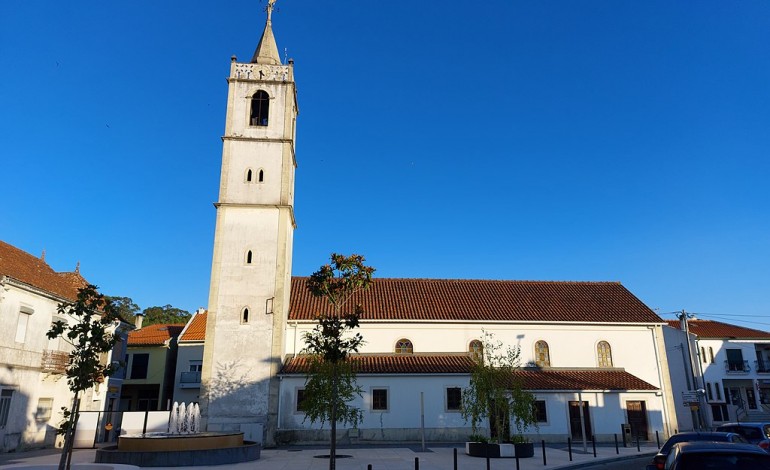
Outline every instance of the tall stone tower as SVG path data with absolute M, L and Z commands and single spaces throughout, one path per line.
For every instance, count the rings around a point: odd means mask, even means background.
M 284 348 L 284 329 L 289 303 L 294 217 L 295 125 L 298 112 L 292 62 L 282 65 L 272 29 L 271 16 L 275 0 L 268 0 L 266 26 L 250 63 L 239 63 L 234 56 L 231 61 L 219 198 L 216 207 L 216 222 L 202 378 L 201 402 L 204 424 L 209 431 L 242 431 L 246 439 L 271 445 L 277 420 L 278 385 L 276 375 L 280 367 Z

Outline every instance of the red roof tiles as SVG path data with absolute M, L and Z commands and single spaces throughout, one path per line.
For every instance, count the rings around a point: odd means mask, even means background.
M 523 368 L 516 371 L 515 375 L 522 381 L 525 389 L 533 390 L 658 390 L 658 388 L 621 369 L 545 369 Z M 474 363 L 468 354 L 456 355 L 436 354 L 434 355 L 358 355 L 353 357 L 357 374 L 469 374 Z M 287 360 L 282 369 L 281 374 L 305 374 L 309 366 L 308 356 L 298 356 Z
M 185 325 L 179 324 L 154 324 L 129 332 L 128 339 L 128 346 L 159 345 L 163 345 L 170 339 L 178 336 L 181 332 Z
M 207 311 L 200 313 L 195 313 L 189 324 L 186 328 L 187 328 L 179 338 L 178 342 L 193 341 L 204 341 L 205 339 L 207 315 Z
M 353 301 L 362 304 L 365 312 L 361 320 L 450 320 L 473 321 L 545 321 L 659 323 L 663 320 L 618 282 L 569 282 L 421 279 L 399 279 L 377 278 L 370 289 L 359 294 Z M 312 320 L 319 313 L 331 313 L 330 308 L 324 298 L 312 297 L 306 286 L 308 277 L 292 277 L 289 320 Z
M 688 320 L 688 328 L 690 332 L 701 338 L 726 339 L 738 338 L 743 339 L 770 339 L 770 333 L 764 331 L 708 320 Z M 681 330 L 681 325 L 679 320 L 671 320 L 667 322 L 669 326 Z
M 77 272 L 67 272 L 57 273 L 43 260 L 4 242 L 0 241 L 0 276 L 7 276 L 21 282 L 68 300 L 76 300 L 79 288 L 86 286 L 88 282 Z

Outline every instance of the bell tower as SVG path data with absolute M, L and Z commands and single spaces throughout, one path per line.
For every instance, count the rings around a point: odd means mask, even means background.
M 233 56 L 230 66 L 219 197 L 216 203 L 216 221 L 202 377 L 201 406 L 206 429 L 210 431 L 242 431 L 245 439 L 271 445 L 277 420 L 278 385 L 276 375 L 280 369 L 284 348 L 284 326 L 288 313 L 291 276 L 292 246 L 294 227 L 295 125 L 298 112 L 292 62 L 282 64 L 272 29 L 271 19 L 275 0 L 268 0 L 266 25 L 250 63 L 241 63 Z

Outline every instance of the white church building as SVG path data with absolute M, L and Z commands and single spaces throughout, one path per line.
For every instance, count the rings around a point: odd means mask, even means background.
M 531 438 L 562 441 L 581 435 L 580 407 L 587 437 L 609 441 L 627 424 L 643 439 L 654 439 L 656 430 L 664 437 L 677 428 L 662 330 L 665 322 L 618 282 L 558 282 L 376 278 L 373 287 L 359 298 L 365 310 L 360 329 L 366 342 L 361 352 L 358 380 L 364 395 L 355 402 L 364 412 L 364 422 L 356 429 L 338 429 L 340 438 L 352 441 L 414 441 L 424 434 L 428 441 L 463 441 L 472 430 L 459 411 L 458 393 L 468 385 L 472 351 L 485 330 L 508 345 L 520 347 L 524 385 L 536 395 L 539 426 L 528 431 Z M 228 98 L 210 289 L 201 380 L 201 404 L 205 425 L 209 431 L 241 430 L 247 438 L 268 445 L 285 442 L 313 442 L 328 438 L 328 431 L 306 421 L 297 406 L 305 387 L 302 334 L 313 328 L 315 315 L 328 309 L 323 300 L 312 297 L 305 287 L 307 278 L 291 277 L 294 216 L 295 135 L 298 107 L 292 60 L 282 64 L 272 29 L 273 0 L 268 1 L 266 26 L 251 61 L 243 63 L 233 57 L 230 68 Z

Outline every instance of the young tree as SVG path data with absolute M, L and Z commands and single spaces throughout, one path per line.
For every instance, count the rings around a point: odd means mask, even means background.
M 73 394 L 73 403 L 69 416 L 69 421 L 66 426 L 64 444 L 59 465 L 60 470 L 69 469 L 74 435 L 76 429 L 81 393 L 115 372 L 116 368 L 113 364 L 103 364 L 100 359 L 101 354 L 111 351 L 118 338 L 112 333 L 118 317 L 115 309 L 110 301 L 97 291 L 97 287 L 91 284 L 79 289 L 77 299 L 73 302 L 63 302 L 58 307 L 58 313 L 63 317 L 69 316 L 76 319 L 76 323 L 70 324 L 62 320 L 55 321 L 47 333 L 48 339 L 61 338 L 73 347 L 69 355 L 66 373 L 69 387 Z
M 332 308 L 332 312 L 328 314 L 319 314 L 318 323 L 312 331 L 305 333 L 305 352 L 311 356 L 309 373 L 306 382 L 306 397 L 302 404 L 307 419 L 314 423 L 319 421 L 323 424 L 328 421 L 331 427 L 329 469 L 334 470 L 336 466 L 336 429 L 338 422 L 355 426 L 362 420 L 362 411 L 348 404 L 356 395 L 361 396 L 361 389 L 355 383 L 355 372 L 348 358 L 350 354 L 358 352 L 363 340 L 361 334 L 353 331 L 358 325 L 363 309 L 360 304 L 353 306 L 349 304 L 355 294 L 370 287 L 375 269 L 364 265 L 365 258 L 359 255 L 343 256 L 335 253 L 331 255 L 331 261 L 310 276 L 307 286 L 312 295 L 326 299 Z
M 519 440 L 523 440 L 523 433 L 527 427 L 536 423 L 534 412 L 534 395 L 524 389 L 514 373 L 519 367 L 519 349 L 510 347 L 504 348 L 502 342 L 496 341 L 491 333 L 484 332 L 482 340 L 482 349 L 475 358 L 475 364 L 471 372 L 469 387 L 462 391 L 462 414 L 465 419 L 470 418 L 474 434 L 484 419 L 488 420 L 490 431 L 490 437 L 500 443 L 510 437 L 510 423 L 512 418 Z

